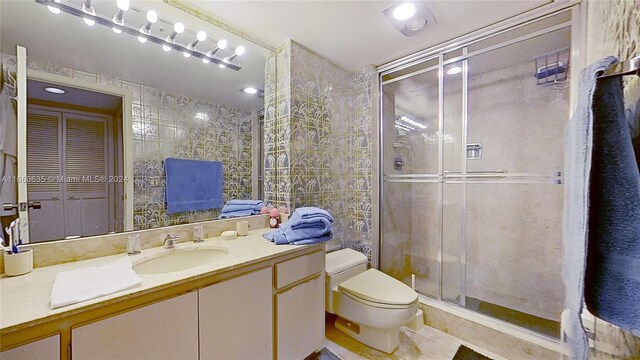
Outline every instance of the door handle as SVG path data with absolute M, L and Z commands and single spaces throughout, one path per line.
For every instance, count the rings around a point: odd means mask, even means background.
M 28 206 L 26 202 L 22 202 L 18 204 L 4 203 L 3 206 L 3 210 L 6 211 L 10 211 L 14 210 L 19 209 L 19 211 L 27 211 L 27 208 L 32 209 L 41 209 L 41 202 L 37 201 L 33 201 L 35 202 L 30 202 L 29 201 Z
M 57 196 L 51 196 L 51 200 L 59 200 L 59 197 Z

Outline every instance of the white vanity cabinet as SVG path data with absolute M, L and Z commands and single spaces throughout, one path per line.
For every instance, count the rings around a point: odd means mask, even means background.
M 276 304 L 277 360 L 294 360 L 303 359 L 315 352 L 322 349 L 324 345 L 325 327 L 325 309 L 324 252 L 316 252 L 277 264 L 276 265 Z
M 86 310 L 69 313 L 44 324 L 35 325 L 37 329 L 27 326 L 2 336 L 0 359 L 95 360 L 140 360 L 144 359 L 163 360 L 301 360 L 324 347 L 325 258 L 323 244 L 313 246 L 297 248 L 295 252 L 266 258 L 246 266 L 231 268 L 182 281 L 136 296 L 126 295 L 121 298 L 105 300 L 104 304 Z
M 162 301 L 82 326 L 74 327 L 71 332 L 72 340 L 72 360 L 90 360 L 137 359 L 198 360 L 198 295 L 196 291 L 189 293 Z
M 60 360 L 60 335 L 55 335 L 39 340 L 0 353 L 0 359 L 5 360 L 22 360 L 26 359 L 33 360 Z
M 200 360 L 255 359 L 270 359 L 273 355 L 273 301 L 272 268 L 268 267 L 263 269 L 209 286 L 198 290 Z

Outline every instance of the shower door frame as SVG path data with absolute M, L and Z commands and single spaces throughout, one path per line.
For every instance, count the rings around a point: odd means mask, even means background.
M 383 148 L 384 150 L 384 100 L 383 85 L 432 70 L 437 67 L 438 75 L 438 172 L 436 181 L 434 174 L 422 175 L 426 179 L 410 180 L 411 174 L 404 179 L 398 179 L 397 182 L 438 182 L 438 211 L 437 218 L 439 223 L 438 234 L 439 238 L 438 263 L 439 271 L 437 299 L 478 316 L 495 321 L 501 321 L 465 308 L 466 284 L 466 226 L 462 226 L 461 237 L 460 267 L 461 271 L 460 302 L 443 301 L 443 255 L 444 249 L 443 214 L 444 186 L 447 176 L 444 172 L 444 66 L 456 62 L 462 62 L 462 137 L 461 142 L 462 154 L 466 153 L 468 122 L 468 60 L 474 56 L 566 28 L 571 28 L 571 58 L 570 76 L 574 79 L 578 77 L 579 70 L 584 66 L 584 55 L 583 51 L 586 37 L 581 24 L 585 24 L 586 8 L 575 2 L 546 6 L 482 30 L 470 34 L 462 38 L 438 45 L 378 67 L 378 119 L 376 139 L 378 144 L 376 148 L 377 166 L 373 175 L 378 189 L 373 192 L 378 205 L 376 217 L 377 223 L 375 249 L 378 255 L 372 259 L 373 267 L 381 268 L 383 246 L 382 217 L 384 213 L 383 197 L 385 182 Z M 471 52 L 467 51 L 469 45 L 554 16 L 568 11 L 571 16 L 570 20 Z M 461 222 L 466 225 L 466 185 L 468 181 L 466 156 L 461 155 L 462 174 L 457 183 L 463 184 L 461 200 Z M 438 65 L 420 69 L 383 82 L 383 76 L 430 61 L 438 57 Z M 577 82 L 573 80 L 570 84 L 570 102 L 569 117 L 574 109 Z M 444 60 L 444 53 L 462 50 L 462 55 Z M 547 337 L 528 329 L 506 323 L 529 334 Z M 517 177 L 530 174 L 515 174 L 515 179 L 508 182 L 519 183 L 524 181 Z M 420 293 L 421 298 L 432 298 Z M 547 180 L 554 181 L 554 177 L 550 176 Z M 559 181 L 563 180 L 557 173 Z

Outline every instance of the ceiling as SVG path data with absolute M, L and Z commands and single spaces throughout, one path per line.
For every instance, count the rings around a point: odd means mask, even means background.
M 39 61 L 134 82 L 188 97 L 231 106 L 246 111 L 257 111 L 263 109 L 263 99 L 239 91 L 247 86 L 264 89 L 264 67 L 266 55 L 269 51 L 184 12 L 159 0 L 131 0 L 131 9 L 125 13 L 125 22 L 137 27 L 144 24 L 146 11 L 151 8 L 157 11 L 160 21 L 151 28 L 154 33 L 162 37 L 169 35 L 173 22 L 182 21 L 187 30 L 175 39 L 184 45 L 195 38 L 195 32 L 201 29 L 207 31 L 208 39 L 199 45 L 197 49 L 206 51 L 214 48 L 217 39 L 226 38 L 231 49 L 244 44 L 247 52 L 240 58 L 242 70 L 219 69 L 214 63 L 204 64 L 200 59 L 183 57 L 178 51 L 164 52 L 159 45 L 148 42 L 142 45 L 133 36 L 125 34 L 115 35 L 109 27 L 97 25 L 89 28 L 80 18 L 64 13 L 54 16 L 45 7 L 32 0 L 4 1 L 0 2 L 0 44 L 2 53 L 15 55 L 17 43 L 26 47 L 28 57 Z M 115 1 L 94 1 L 94 8 L 99 13 L 110 17 L 116 12 Z M 62 0 L 66 3 L 80 4 L 80 0 Z M 231 54 L 233 50 L 227 48 L 223 56 Z
M 287 1 L 214 1 L 188 0 L 189 5 L 198 8 L 223 19 L 266 41 L 276 47 L 285 43 L 288 39 L 292 39 L 306 46 L 347 70 L 356 71 L 368 65 L 380 65 L 398 58 L 446 41 L 546 4 L 551 2 L 547 0 L 484 0 L 464 1 L 458 0 L 436 1 L 426 1 L 438 24 L 412 37 L 405 37 L 389 23 L 381 11 L 396 2 L 387 0 L 377 1 L 315 1 L 309 0 Z
M 66 86 L 62 86 L 55 84 L 51 84 L 34 80 L 28 80 L 27 90 L 27 98 L 51 102 L 61 103 L 98 109 L 114 112 L 119 108 L 122 102 L 122 98 L 114 96 Z M 45 91 L 45 88 L 51 86 L 65 91 L 65 94 L 57 94 Z

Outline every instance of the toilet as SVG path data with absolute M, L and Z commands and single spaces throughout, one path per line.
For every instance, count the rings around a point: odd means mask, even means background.
M 418 295 L 413 289 L 401 282 L 375 269 L 367 269 L 367 257 L 363 254 L 351 249 L 344 249 L 326 254 L 326 299 L 325 304 L 327 312 L 338 316 L 335 322 L 335 327 L 359 341 L 371 347 L 387 353 L 392 353 L 399 344 L 399 328 L 411 320 L 418 310 Z

